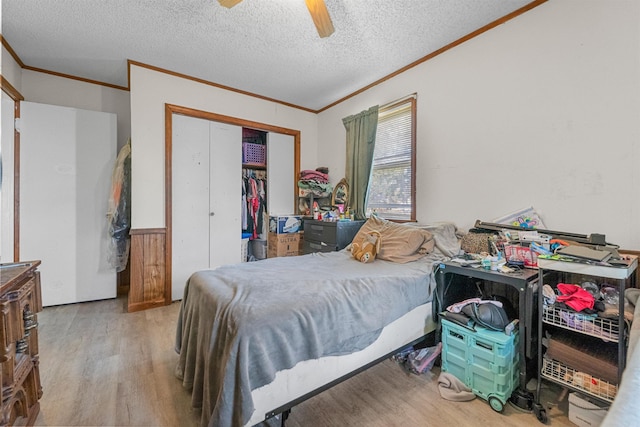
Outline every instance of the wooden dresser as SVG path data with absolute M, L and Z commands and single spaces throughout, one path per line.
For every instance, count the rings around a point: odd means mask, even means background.
M 0 426 L 13 425 L 33 425 L 38 415 L 42 393 L 39 371 L 37 313 L 42 310 L 39 266 L 41 261 L 31 261 L 19 263 L 0 264 L 0 362 L 2 366 L 0 374 L 2 386 L 2 411 L 0 417 Z

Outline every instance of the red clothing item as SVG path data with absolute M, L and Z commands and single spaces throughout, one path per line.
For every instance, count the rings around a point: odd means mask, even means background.
M 581 311 L 586 308 L 593 309 L 594 305 L 595 299 L 589 292 L 583 289 L 579 285 L 559 283 L 557 287 L 561 294 L 562 295 L 557 296 L 556 300 L 563 303 L 577 311 Z

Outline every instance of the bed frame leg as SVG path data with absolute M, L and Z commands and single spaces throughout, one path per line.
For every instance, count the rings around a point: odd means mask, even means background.
M 280 426 L 283 427 L 285 427 L 286 420 L 287 420 L 291 412 L 291 409 L 287 409 L 287 410 L 281 413 L 281 422 Z

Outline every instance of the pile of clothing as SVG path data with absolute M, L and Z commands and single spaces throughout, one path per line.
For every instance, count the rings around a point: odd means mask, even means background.
M 559 321 L 574 329 L 598 336 L 605 340 L 618 340 L 618 328 L 612 329 L 609 323 L 604 322 L 600 319 L 617 319 L 619 312 L 619 299 L 618 290 L 612 287 L 605 286 L 601 289 L 591 282 L 586 282 L 581 285 L 559 283 L 555 290 L 550 286 L 546 284 L 542 288 L 544 298 L 545 316 L 552 317 L 552 323 Z M 624 297 L 624 317 L 626 322 L 630 324 L 633 320 L 634 307 L 629 298 L 635 295 L 636 289 L 630 288 L 625 291 Z M 554 320 L 552 315 L 559 318 Z
M 298 186 L 298 195 L 300 198 L 300 204 L 299 209 L 301 213 L 309 214 L 313 207 L 309 205 L 308 201 L 313 195 L 313 199 L 330 198 L 332 195 L 333 188 L 329 181 L 328 168 L 324 167 L 320 167 L 315 170 L 302 170 L 299 175 Z
M 594 315 L 598 317 L 614 319 L 618 317 L 619 298 L 618 289 L 604 285 L 601 289 L 590 282 L 586 282 L 582 285 L 559 283 L 555 291 L 550 285 L 543 285 L 544 307 L 553 306 L 557 309 L 564 310 L 571 312 L 578 312 L 584 315 Z M 633 308 L 629 303 L 629 297 L 625 290 L 625 319 L 630 322 L 633 320 Z

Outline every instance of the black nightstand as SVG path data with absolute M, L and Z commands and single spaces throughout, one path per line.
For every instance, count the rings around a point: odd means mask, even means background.
M 342 249 L 349 245 L 366 220 L 342 221 L 337 221 L 333 222 L 314 220 L 304 220 L 304 237 L 303 254 L 307 254 L 315 252 L 326 252 L 337 251 Z

